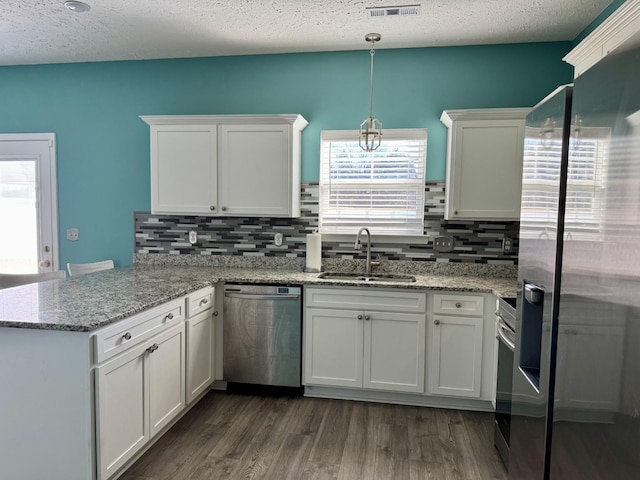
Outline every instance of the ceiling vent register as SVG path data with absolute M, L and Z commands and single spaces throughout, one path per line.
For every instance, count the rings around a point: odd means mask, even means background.
M 404 16 L 411 15 L 415 16 L 420 14 L 420 5 L 403 5 L 399 6 L 375 7 L 367 7 L 366 10 L 368 17 L 375 18 L 389 16 Z

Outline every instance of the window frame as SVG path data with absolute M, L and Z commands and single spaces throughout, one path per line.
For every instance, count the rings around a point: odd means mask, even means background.
M 428 237 L 425 231 L 425 216 L 424 212 L 426 200 L 426 165 L 428 138 L 428 130 L 424 128 L 411 128 L 409 129 L 387 129 L 383 131 L 382 144 L 380 148 L 384 148 L 385 140 L 412 141 L 418 140 L 423 143 L 418 146 L 421 150 L 422 162 L 421 166 L 422 174 L 422 179 L 420 180 L 419 193 L 416 198 L 420 204 L 418 208 L 422 213 L 418 219 L 417 215 L 411 218 L 420 224 L 419 233 L 417 227 L 415 233 L 409 233 L 393 231 L 381 232 L 375 221 L 358 223 L 354 221 L 353 234 L 340 231 L 327 226 L 323 220 L 328 198 L 327 188 L 331 188 L 330 174 L 326 171 L 331 166 L 326 164 L 331 161 L 328 151 L 328 143 L 335 142 L 351 142 L 357 147 L 358 130 L 322 130 L 320 138 L 320 157 L 318 191 L 318 226 L 320 231 L 327 240 L 342 240 L 356 234 L 358 229 L 363 226 L 371 227 L 373 236 L 382 237 L 385 242 L 391 243 L 408 242 L 419 244 L 428 243 Z M 409 191 L 412 187 L 417 193 L 418 181 L 408 179 L 408 182 L 397 184 L 401 187 L 406 184 Z M 395 182 L 381 182 L 379 190 L 389 189 Z M 372 156 L 380 155 L 380 151 L 368 154 Z

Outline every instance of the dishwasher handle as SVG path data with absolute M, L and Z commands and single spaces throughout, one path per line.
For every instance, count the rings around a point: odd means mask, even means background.
M 249 294 L 239 293 L 225 292 L 225 298 L 237 298 L 241 299 L 264 300 L 296 300 L 300 298 L 300 294 Z

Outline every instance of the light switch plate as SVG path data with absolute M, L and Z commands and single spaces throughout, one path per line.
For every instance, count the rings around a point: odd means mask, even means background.
M 189 234 L 189 241 L 192 245 L 198 242 L 198 235 L 196 231 L 190 231 Z
M 273 241 L 275 246 L 282 246 L 283 242 L 283 237 L 282 233 L 277 233 L 275 234 L 274 235 L 274 239 Z
M 78 241 L 79 239 L 79 230 L 76 228 L 69 228 L 66 233 L 68 241 Z
M 454 236 L 440 236 L 434 238 L 434 251 L 443 253 L 452 252 L 454 248 Z

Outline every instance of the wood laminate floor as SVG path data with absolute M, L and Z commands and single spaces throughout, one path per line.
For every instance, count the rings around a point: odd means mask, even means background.
M 506 474 L 493 445 L 493 414 L 486 413 L 300 397 L 278 397 L 233 394 L 211 391 L 124 474 L 121 480 L 199 480 L 232 479 L 304 480 L 345 479 L 443 480 L 456 479 L 506 479 Z

